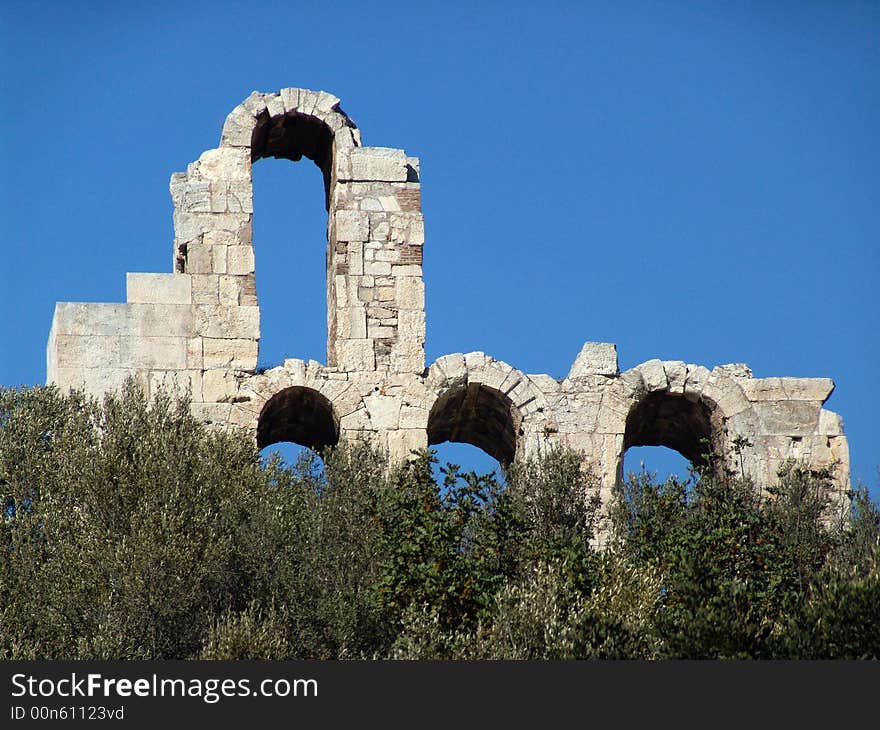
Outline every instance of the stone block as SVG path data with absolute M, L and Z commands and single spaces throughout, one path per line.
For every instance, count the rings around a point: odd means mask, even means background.
M 338 109 L 340 103 L 340 99 L 334 95 L 322 90 L 317 92 L 317 95 L 314 106 L 313 113 L 321 117 L 328 115 Z
M 366 317 L 366 313 L 362 307 L 346 307 L 337 310 L 337 328 L 336 330 L 337 338 L 341 340 L 352 339 L 365 339 L 367 330 Z
M 389 262 L 373 261 L 365 261 L 364 266 L 364 272 L 366 275 L 379 276 L 389 276 L 391 273 L 391 265 Z
M 250 307 L 240 306 L 212 306 L 200 305 L 193 308 L 195 312 L 195 329 L 196 333 L 206 338 L 259 339 L 260 332 L 259 325 L 259 308 L 255 306 Z
M 687 365 L 682 361 L 664 361 L 663 365 L 665 370 L 668 382 L 668 393 L 682 395 L 683 394 L 687 375 Z
M 120 337 L 120 361 L 123 367 L 134 369 L 183 370 L 187 368 L 187 339 L 183 337 L 157 336 L 144 336 L 140 337 Z
M 687 399 L 692 402 L 696 402 L 700 400 L 704 386 L 706 385 L 710 376 L 710 371 L 703 366 L 687 364 L 686 369 L 686 377 L 684 389 L 684 394 Z
M 192 298 L 191 276 L 186 274 L 126 273 L 126 280 L 127 302 L 132 303 L 173 304 L 191 304 Z
M 400 309 L 413 310 L 424 310 L 424 285 L 423 280 L 419 277 L 400 277 L 395 280 L 395 299 Z
M 348 243 L 347 250 L 348 262 L 348 274 L 352 276 L 360 276 L 364 274 L 364 254 L 362 241 L 353 241 Z
M 342 371 L 370 371 L 375 370 L 375 357 L 372 339 L 349 339 L 336 341 L 337 367 Z
M 120 336 L 80 335 L 59 334 L 55 336 L 55 361 L 57 367 L 72 368 L 116 368 L 122 366 L 120 355 L 121 345 Z
M 253 192 L 251 180 L 236 181 L 227 182 L 224 197 L 226 206 L 223 210 L 232 213 L 242 213 L 253 214 Z
M 248 213 L 198 213 L 176 210 L 173 217 L 174 221 L 175 238 L 178 243 L 186 243 L 193 242 L 206 233 L 217 231 L 227 232 L 235 235 L 240 243 L 250 243 L 251 231 L 250 233 L 251 217 Z
M 252 246 L 229 246 L 227 249 L 226 273 L 232 275 L 244 275 L 253 274 L 255 270 L 254 252 Z
M 424 310 L 400 310 L 397 312 L 398 320 L 398 334 L 401 339 L 405 339 L 414 340 L 424 344 L 426 333 L 426 318 Z
M 405 182 L 408 177 L 406 154 L 401 150 L 397 149 L 374 147 L 360 147 L 351 150 L 350 160 L 351 164 L 351 180 L 360 181 L 372 181 Z
M 267 110 L 271 119 L 285 116 L 286 111 L 284 102 L 280 94 L 271 94 L 266 100 Z
M 136 304 L 129 305 L 130 328 L 129 332 L 131 336 L 140 336 L 191 337 L 196 334 L 192 306 L 175 304 Z
M 422 246 L 425 240 L 424 221 L 421 213 L 415 212 L 409 212 L 405 213 L 394 213 L 390 214 L 389 219 L 390 230 L 389 235 L 390 241 L 396 243 L 417 246 Z
M 658 359 L 652 359 L 638 366 L 638 368 L 641 372 L 645 386 L 648 392 L 661 391 L 668 389 L 668 379 L 662 362 Z
M 819 421 L 819 411 L 813 403 L 804 401 L 770 401 L 757 403 L 753 406 L 757 419 L 760 433 L 768 435 L 803 436 L 810 435 L 818 431 Z
M 423 372 L 425 368 L 425 359 L 424 348 L 421 342 L 409 340 L 397 341 L 392 347 L 390 365 L 392 373 L 405 373 L 418 374 Z
M 464 354 L 456 353 L 443 356 L 436 361 L 431 367 L 429 374 L 429 380 L 434 387 L 462 383 L 466 382 L 468 373 L 467 365 Z
M 189 274 L 210 274 L 214 273 L 214 260 L 212 247 L 201 242 L 194 242 L 188 243 L 186 255 L 186 272 Z
M 279 91 L 279 95 L 283 104 L 286 113 L 290 113 L 298 110 L 299 98 L 299 89 L 295 88 L 284 88 Z
M 219 276 L 211 274 L 192 275 L 192 303 L 196 305 L 215 305 L 219 304 Z
M 825 409 L 820 409 L 819 414 L 818 428 L 817 430 L 819 434 L 827 436 L 842 436 L 844 432 L 843 420 L 839 414 Z
M 392 275 L 396 277 L 422 277 L 422 269 L 421 265 L 411 264 L 396 264 L 392 266 Z
M 127 335 L 130 328 L 130 304 L 81 303 L 59 302 L 55 308 L 52 327 L 57 335 L 66 334 L 79 335 L 86 334 L 100 336 Z
M 368 328 L 369 330 L 369 336 L 374 339 L 388 339 L 397 337 L 397 328 L 394 326 L 386 326 L 383 324 L 378 324 L 370 323 Z
M 241 288 L 240 283 L 245 277 L 225 275 L 219 277 L 219 304 L 227 306 L 238 306 L 240 303 L 240 292 Z
M 428 417 L 429 413 L 425 408 L 406 404 L 401 405 L 399 424 L 401 429 L 427 429 Z
M 389 460 L 393 463 L 401 463 L 413 458 L 413 453 L 428 447 L 427 434 L 424 430 L 412 429 L 401 429 L 396 431 L 392 431 L 388 433 L 388 446 Z
M 753 377 L 752 371 L 746 363 L 730 363 L 717 366 L 713 369 L 713 373 L 729 377 L 741 379 L 749 379 Z
M 203 401 L 202 392 L 202 372 L 192 370 L 168 371 L 155 370 L 149 372 L 149 397 L 153 399 L 158 393 L 163 392 L 175 398 L 187 396 L 194 402 L 199 402 Z
M 725 418 L 730 418 L 750 408 L 750 403 L 739 384 L 745 381 L 740 378 L 732 378 L 718 375 L 714 370 L 702 391 L 702 399 L 714 405 Z
M 232 405 L 227 403 L 193 403 L 191 409 L 194 416 L 196 418 L 204 424 L 210 426 L 224 426 L 228 424 Z
M 205 180 L 216 181 L 251 181 L 251 163 L 249 151 L 245 149 L 230 147 L 221 147 L 203 152 L 196 163 L 198 175 Z
M 352 432 L 371 430 L 372 426 L 368 411 L 364 408 L 360 408 L 345 415 L 340 418 L 340 431 L 347 436 Z
M 193 370 L 201 370 L 203 367 L 203 360 L 202 337 L 187 338 L 186 350 L 187 368 Z
M 335 236 L 337 241 L 367 241 L 370 237 L 370 224 L 369 215 L 364 212 L 353 210 L 338 210 L 335 214 Z
M 144 392 L 148 392 L 149 385 L 146 372 L 125 368 L 108 368 L 58 367 L 53 381 L 63 392 L 72 389 L 80 389 L 89 394 L 100 397 L 107 393 L 119 391 L 129 377 L 134 378 L 136 383 Z
M 258 344 L 256 340 L 248 339 L 233 339 L 205 338 L 203 342 L 203 365 L 206 369 L 219 368 L 227 368 L 245 370 L 252 370 L 256 368 L 258 352 Z
M 374 428 L 381 430 L 398 429 L 402 402 L 400 398 L 375 393 L 364 398 L 363 400 L 369 414 L 371 423 Z
M 572 379 L 594 374 L 612 376 L 619 374 L 616 345 L 611 343 L 591 342 L 585 342 L 574 362 L 567 377 Z
M 224 369 L 214 369 L 210 370 L 205 370 L 202 376 L 202 386 L 203 400 L 206 402 L 229 402 L 236 395 L 238 388 L 236 379 L 232 370 Z
M 535 387 L 547 395 L 560 393 L 561 387 L 558 381 L 550 376 L 545 374 L 529 374 L 527 377 L 531 380 Z

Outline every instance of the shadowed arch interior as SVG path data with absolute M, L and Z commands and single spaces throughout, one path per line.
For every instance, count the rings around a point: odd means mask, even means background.
M 481 449 L 505 466 L 513 462 L 516 451 L 516 442 L 520 424 L 520 418 L 511 400 L 501 392 L 478 383 L 471 384 L 450 390 L 438 398 L 430 412 L 428 423 L 428 444 L 433 445 L 450 441 L 470 444 Z
M 266 111 L 258 119 L 252 135 L 251 152 L 252 162 L 262 158 L 272 157 L 297 162 L 304 156 L 313 161 L 322 170 L 325 192 L 325 207 L 329 210 L 329 199 L 333 153 L 333 133 L 323 121 L 311 116 L 293 112 L 271 118 Z
M 329 446 L 338 444 L 339 432 L 338 422 L 334 415 L 332 405 L 328 399 L 312 388 L 295 386 L 285 389 L 273 396 L 265 405 L 258 420 L 257 437 L 257 445 L 259 449 L 280 442 L 291 442 L 310 448 L 319 453 Z
M 624 442 L 624 451 L 633 446 L 665 446 L 678 452 L 697 467 L 708 465 L 706 456 L 711 453 L 712 432 L 711 413 L 704 403 L 691 401 L 682 396 L 661 392 L 655 392 L 649 394 L 633 407 L 627 418 Z

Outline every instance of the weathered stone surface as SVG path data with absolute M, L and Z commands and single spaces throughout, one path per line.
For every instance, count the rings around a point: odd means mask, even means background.
M 823 435 L 834 436 L 842 436 L 844 431 L 842 418 L 836 413 L 822 408 L 819 413 L 818 433 Z
M 194 370 L 174 370 L 170 371 L 152 370 L 149 374 L 149 397 L 155 397 L 160 391 L 175 397 L 188 396 L 193 402 L 200 402 L 204 400 L 202 388 L 202 373 Z
M 228 246 L 226 253 L 226 273 L 233 275 L 246 275 L 254 273 L 255 269 L 254 253 L 251 246 Z
M 687 365 L 682 361 L 664 361 L 663 365 L 667 376 L 669 392 L 675 394 L 684 394 L 684 390 L 687 372 Z
M 195 317 L 195 329 L 197 333 L 206 338 L 217 338 L 240 339 L 246 338 L 259 339 L 259 307 L 225 306 L 205 306 L 201 305 L 193 308 Z
M 685 397 L 689 400 L 695 402 L 699 400 L 702 394 L 703 389 L 710 376 L 710 371 L 703 366 L 687 364 L 686 369 L 686 378 L 684 390 Z
M 342 370 L 348 371 L 375 370 L 375 357 L 372 340 L 366 339 L 349 339 L 337 342 L 337 365 Z
M 171 304 L 192 304 L 192 286 L 190 274 L 182 274 L 126 273 L 126 280 L 127 302 L 132 303 Z
M 751 369 L 744 363 L 731 363 L 729 364 L 720 365 L 713 369 L 713 373 L 735 378 L 749 379 L 753 377 Z
M 272 94 L 253 93 L 227 116 L 219 145 L 171 177 L 170 190 L 174 207 L 174 274 L 128 274 L 126 304 L 57 304 L 47 343 L 47 381 L 97 394 L 116 389 L 130 376 L 149 394 L 165 387 L 191 392 L 193 413 L 213 428 L 243 427 L 255 435 L 262 419 L 280 418 L 266 405 L 282 392 L 297 405 L 305 427 L 320 431 L 323 444 L 340 438 L 366 440 L 387 449 L 392 460 L 404 460 L 413 449 L 452 439 L 472 443 L 506 462 L 565 446 L 578 449 L 600 480 L 599 492 L 606 505 L 621 474 L 623 454 L 629 446 L 661 444 L 699 461 L 707 447 L 725 463 L 768 485 L 785 459 L 798 456 L 815 465 L 833 465 L 840 493 L 849 485 L 849 459 L 841 417 L 820 407 L 835 387 L 828 378 L 754 378 L 746 364 L 721 365 L 710 372 L 704 366 L 654 359 L 620 374 L 614 344 L 586 342 L 562 382 L 547 375 L 529 375 L 482 352 L 445 355 L 425 370 L 425 295 L 422 270 L 425 229 L 421 208 L 419 160 L 398 149 L 361 147 L 360 133 L 330 93 L 288 88 Z M 252 159 L 268 156 L 295 157 L 301 153 L 320 161 L 327 176 L 327 341 L 329 365 L 294 359 L 264 372 L 257 372 L 260 320 L 253 241 Z M 731 461 L 737 437 L 748 440 Z M 288 124 L 290 115 L 308 124 Z
M 356 181 L 372 181 L 405 182 L 408 177 L 406 154 L 401 150 L 375 147 L 362 147 L 351 150 L 350 159 L 351 166 L 350 179 Z
M 568 374 L 569 379 L 577 378 L 589 375 L 601 375 L 614 376 L 619 373 L 616 345 L 611 343 L 591 342 L 586 342 L 574 362 Z
M 802 400 L 824 402 L 832 394 L 834 387 L 834 382 L 829 378 L 811 378 L 776 377 L 772 378 L 753 379 L 742 383 L 743 390 L 751 401 L 789 400 Z
M 663 366 L 663 362 L 658 359 L 652 359 L 638 366 L 647 390 L 650 392 L 665 390 L 669 387 L 666 371 Z
M 335 230 L 336 240 L 341 241 L 367 241 L 370 237 L 370 220 L 368 214 L 360 211 L 352 210 L 338 210 L 335 215 Z
M 121 366 L 136 369 L 185 370 L 187 366 L 187 340 L 183 337 L 172 337 L 150 336 L 148 337 L 122 337 L 119 341 L 119 355 Z
M 227 368 L 235 370 L 253 370 L 256 366 L 258 345 L 256 340 L 246 339 L 227 339 L 203 338 L 203 362 L 205 368 Z
M 395 285 L 395 298 L 400 308 L 407 310 L 423 310 L 424 306 L 424 285 L 421 277 L 403 277 L 396 279 Z
M 130 326 L 130 316 L 131 304 L 79 303 L 58 302 L 54 314 L 52 328 L 56 334 L 113 336 L 111 335 L 128 335 Z
M 214 369 L 204 371 L 202 379 L 202 389 L 204 402 L 229 402 L 234 396 L 238 389 L 237 382 L 234 376 L 234 372 L 225 368 L 223 369 Z

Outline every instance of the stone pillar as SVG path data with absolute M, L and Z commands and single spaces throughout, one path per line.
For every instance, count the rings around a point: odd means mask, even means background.
M 424 228 L 421 210 L 417 160 L 396 149 L 361 147 L 337 151 L 330 202 L 331 220 L 330 224 L 328 312 L 336 312 L 331 318 L 329 361 L 343 371 L 377 370 L 395 373 L 421 373 L 425 368 L 424 348 L 425 332 L 424 287 L 422 276 L 422 250 L 424 242 Z

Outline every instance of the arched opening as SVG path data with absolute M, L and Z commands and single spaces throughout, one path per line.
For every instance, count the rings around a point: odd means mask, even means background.
M 280 365 L 289 357 L 325 361 L 327 350 L 326 328 L 327 314 L 327 213 L 332 155 L 332 133 L 324 123 L 311 116 L 292 113 L 272 118 L 265 114 L 259 119 L 253 133 L 251 151 L 252 161 L 271 158 L 297 162 L 305 157 L 316 163 L 317 171 L 311 165 L 293 166 L 283 163 L 264 163 L 253 166 L 254 204 L 253 234 L 256 272 L 256 286 L 260 304 L 262 325 L 258 367 L 266 369 Z M 324 207 L 318 204 L 318 189 L 324 190 Z
M 504 467 L 513 462 L 516 452 L 516 445 L 520 424 L 520 417 L 511 400 L 501 392 L 479 383 L 472 383 L 446 392 L 435 403 L 428 418 L 428 444 L 432 445 L 450 442 L 470 444 L 481 449 Z
M 338 444 L 339 432 L 338 421 L 329 400 L 314 389 L 300 386 L 294 386 L 285 389 L 273 396 L 265 405 L 259 417 L 257 431 L 257 445 L 259 449 L 281 442 L 291 442 L 311 449 L 320 455 L 327 447 Z
M 314 162 L 322 172 L 325 192 L 325 209 L 329 209 L 329 195 L 331 175 L 333 133 L 325 123 L 312 116 L 293 112 L 270 118 L 267 111 L 258 119 L 252 135 L 251 152 L 251 160 L 255 161 L 262 158 L 272 157 L 296 162 L 306 157 Z
M 264 160 L 253 167 L 255 277 L 262 321 L 258 367 L 267 369 L 281 365 L 287 358 L 312 359 L 323 362 L 326 356 L 326 238 L 327 216 L 318 199 L 321 172 L 310 165 L 292 165 L 287 161 Z
M 661 392 L 654 392 L 649 394 L 631 409 L 626 422 L 620 476 L 625 478 L 630 472 L 639 473 L 643 459 L 647 473 L 657 472 L 657 479 L 663 481 L 669 474 L 675 474 L 683 479 L 689 476 L 687 472 L 687 461 L 698 471 L 710 467 L 714 459 L 713 450 L 713 430 L 710 410 L 704 403 L 691 401 L 682 396 Z M 678 458 L 670 452 L 675 452 L 683 458 Z M 641 447 L 666 447 L 645 449 Z

